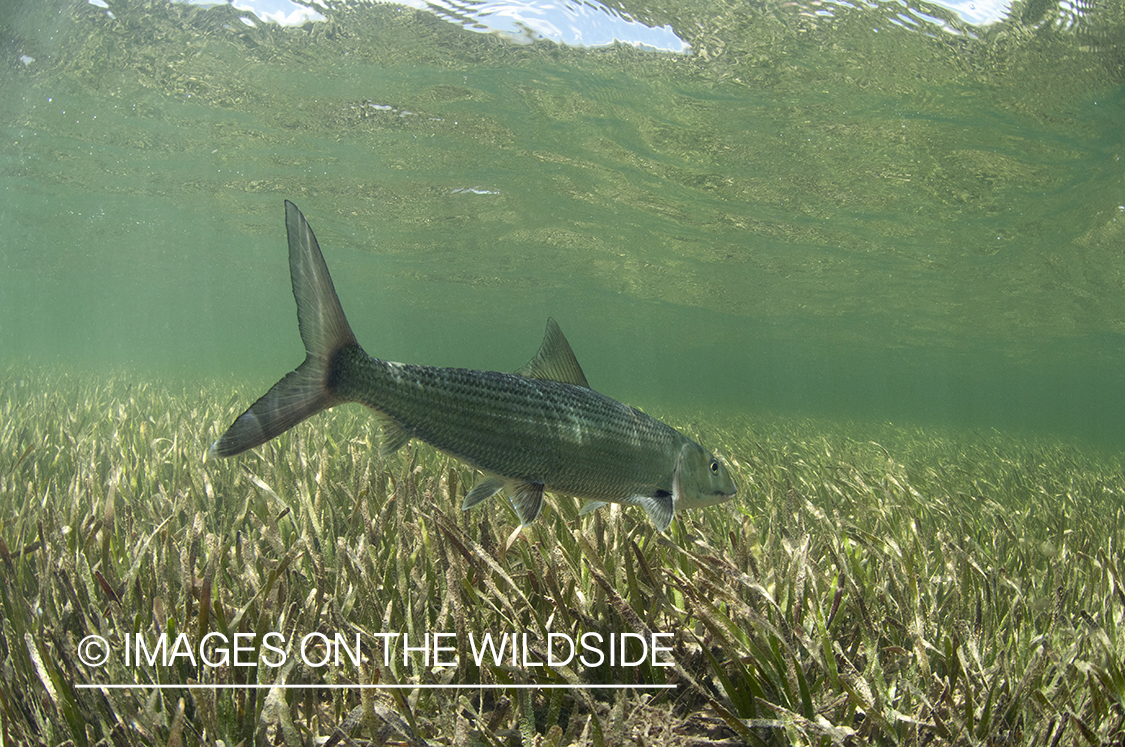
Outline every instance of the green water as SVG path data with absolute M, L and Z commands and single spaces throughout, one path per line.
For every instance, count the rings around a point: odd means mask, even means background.
M 680 406 L 1063 434 L 1113 448 L 1125 445 L 1125 107 L 1124 6 L 1024 3 L 1005 22 L 974 29 L 934 6 L 924 10 L 952 30 L 895 24 L 905 5 L 687 2 L 620 8 L 654 24 L 670 24 L 693 48 L 689 55 L 514 43 L 463 29 L 426 13 L 384 5 L 343 6 L 305 27 L 246 26 L 233 9 L 113 0 L 107 9 L 84 2 L 0 2 L 0 357 L 7 361 L 161 377 L 274 380 L 302 359 L 286 265 L 282 199 L 294 200 L 314 226 L 357 336 L 372 355 L 411 362 L 512 370 L 535 352 L 547 316 L 558 318 L 594 387 L 639 407 Z

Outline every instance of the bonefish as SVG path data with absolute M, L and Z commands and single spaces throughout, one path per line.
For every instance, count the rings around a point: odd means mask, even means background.
M 737 489 L 723 461 L 667 424 L 591 389 L 565 337 L 553 319 L 548 319 L 545 337 L 537 354 L 514 374 L 398 363 L 371 357 L 359 346 L 344 314 L 313 231 L 295 204 L 285 201 L 290 270 L 300 332 L 307 359 L 246 410 L 209 449 L 211 456 L 230 457 L 262 444 L 322 410 L 351 401 L 372 408 L 382 423 L 382 453 L 392 453 L 414 437 L 480 470 L 485 476 L 467 494 L 461 507 L 465 510 L 505 490 L 525 527 L 541 512 L 544 491 L 586 499 L 583 513 L 610 502 L 640 505 L 658 530 L 666 531 L 678 510 L 721 503 L 734 497 Z

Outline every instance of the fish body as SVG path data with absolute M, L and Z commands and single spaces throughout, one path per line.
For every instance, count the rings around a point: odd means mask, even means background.
M 365 354 L 347 324 L 314 234 L 298 208 L 285 201 L 292 281 L 306 360 L 243 413 L 211 447 L 210 454 L 226 457 L 256 447 L 319 411 L 344 402 L 360 402 L 375 411 L 383 426 L 383 452 L 393 452 L 414 437 L 480 470 L 486 477 L 467 494 L 462 507 L 467 509 L 506 489 L 524 525 L 532 523 L 541 510 L 543 492 L 566 494 L 590 501 L 589 509 L 610 502 L 641 505 L 661 532 L 668 528 L 677 510 L 729 501 L 737 491 L 725 465 L 705 449 L 670 426 L 590 388 L 572 350 L 555 321 L 549 318 L 543 343 L 535 357 L 515 373 L 423 366 L 386 361 Z

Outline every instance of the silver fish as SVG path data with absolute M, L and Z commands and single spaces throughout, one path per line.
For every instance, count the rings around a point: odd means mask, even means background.
M 537 354 L 515 374 L 395 363 L 371 357 L 358 344 L 345 317 L 312 229 L 295 205 L 285 201 L 290 268 L 301 336 L 307 359 L 246 410 L 208 450 L 212 456 L 229 457 L 258 446 L 322 410 L 347 402 L 360 402 L 375 411 L 383 426 L 382 452 L 390 453 L 416 438 L 479 469 L 486 476 L 464 497 L 463 510 L 506 490 L 524 526 L 534 521 L 541 511 L 544 491 L 586 499 L 585 512 L 610 502 L 641 505 L 660 532 L 668 528 L 677 510 L 721 503 L 734 497 L 737 489 L 724 463 L 698 444 L 662 422 L 591 389 L 565 337 L 553 319 L 548 319 L 545 337 Z

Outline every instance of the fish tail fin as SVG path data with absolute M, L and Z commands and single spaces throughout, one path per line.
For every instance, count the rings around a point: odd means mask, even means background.
M 311 228 L 298 208 L 287 200 L 285 204 L 290 266 L 293 291 L 297 306 L 299 330 L 306 349 L 306 359 L 297 369 L 288 374 L 245 411 L 209 449 L 211 456 L 229 457 L 260 445 L 280 434 L 307 418 L 344 400 L 333 393 L 343 362 L 338 354 L 346 348 L 358 345 L 344 314 L 323 257 Z

